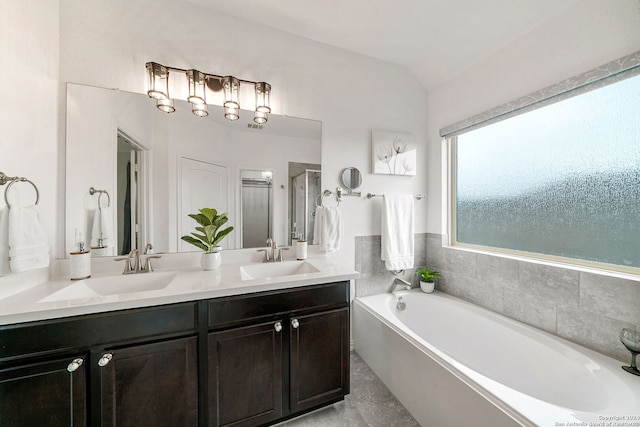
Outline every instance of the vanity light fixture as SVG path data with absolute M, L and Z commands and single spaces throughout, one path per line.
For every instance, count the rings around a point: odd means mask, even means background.
M 209 115 L 208 111 L 207 104 L 197 104 L 193 103 L 192 106 L 192 110 L 193 114 L 200 117 L 205 117 Z
M 225 117 L 229 120 L 234 121 L 239 119 L 239 108 L 225 107 L 224 108 L 224 113 Z
M 195 104 L 206 104 L 206 100 L 205 79 L 204 73 L 193 69 L 186 71 L 187 81 L 188 79 L 189 93 L 188 102 Z
M 157 99 L 156 104 L 157 108 L 162 111 L 169 113 L 175 112 L 174 102 L 173 99 L 169 98 L 166 98 L 162 99 Z
M 270 97 L 271 85 L 265 82 L 255 83 L 256 112 L 267 113 L 271 112 L 269 99 Z
M 222 84 L 224 92 L 224 102 L 223 107 L 231 109 L 240 109 L 239 100 L 239 90 L 240 84 L 238 79 L 232 76 L 225 76 L 222 80 Z
M 252 85 L 255 93 L 255 106 L 254 121 L 259 124 L 265 124 L 268 120 L 268 116 L 271 111 L 270 102 L 271 85 L 265 82 L 255 82 L 244 80 L 231 76 L 222 76 L 204 73 L 194 69 L 187 70 L 165 66 L 154 62 L 147 62 L 146 66 L 148 74 L 148 96 L 157 100 L 156 104 L 157 108 L 168 113 L 175 112 L 173 100 L 169 96 L 169 74 L 181 73 L 186 76 L 188 88 L 188 96 L 187 101 L 191 103 L 193 113 L 198 116 L 203 117 L 208 115 L 206 96 L 207 90 L 218 92 L 222 90 L 224 111 L 225 118 L 232 120 L 238 120 L 240 116 L 240 89 L 242 85 Z M 177 84 L 173 80 L 173 85 Z
M 169 98 L 168 91 L 168 77 L 169 73 L 167 67 L 157 63 L 149 62 L 146 66 L 148 73 L 148 96 L 154 99 L 163 100 Z

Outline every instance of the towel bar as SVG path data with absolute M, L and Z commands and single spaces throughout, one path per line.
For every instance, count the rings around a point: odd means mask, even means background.
M 381 194 L 367 193 L 367 198 L 370 199 L 376 197 L 382 197 L 385 195 Z M 420 200 L 427 197 L 424 195 L 418 194 L 414 197 L 418 200 Z

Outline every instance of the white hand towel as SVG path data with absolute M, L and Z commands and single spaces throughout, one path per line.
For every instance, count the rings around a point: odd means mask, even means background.
M 386 269 L 390 271 L 395 270 L 401 270 L 412 268 L 414 264 L 414 197 L 411 195 L 395 195 L 385 195 L 383 199 L 381 241 L 381 258 L 385 263 Z
M 315 213 L 314 225 L 313 244 L 316 245 L 323 245 L 323 238 L 322 233 L 323 227 L 322 222 L 323 224 L 323 216 L 324 210 L 323 206 L 316 206 Z
M 322 228 L 321 232 L 322 236 L 321 249 L 322 249 L 328 252 L 332 252 L 337 251 L 340 247 L 340 241 L 342 232 L 340 211 L 338 207 L 324 207 L 322 218 Z
M 9 256 L 9 242 L 8 237 L 9 217 L 8 208 L 0 208 L 0 276 L 5 276 L 11 273 L 10 267 Z
M 113 231 L 113 219 L 110 207 L 100 207 L 95 210 L 91 238 L 91 248 L 99 248 L 100 238 L 102 241 L 103 254 L 111 256 L 111 250 L 114 246 Z
M 39 268 L 49 267 L 49 247 L 45 230 L 35 205 L 22 207 L 14 204 L 9 210 L 9 221 L 8 234 L 9 246 L 10 266 L 12 273 L 17 273 Z

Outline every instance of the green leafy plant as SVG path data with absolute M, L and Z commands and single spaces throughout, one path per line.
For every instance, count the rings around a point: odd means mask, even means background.
M 421 267 L 416 269 L 416 274 L 420 277 L 421 281 L 426 282 L 432 282 L 436 279 L 440 278 L 442 276 L 439 272 L 425 268 Z
M 203 208 L 196 214 L 189 214 L 188 216 L 195 220 L 200 225 L 194 229 L 198 232 L 191 233 L 191 235 L 181 236 L 182 240 L 195 246 L 201 249 L 206 253 L 213 253 L 223 238 L 229 234 L 233 230 L 232 226 L 219 230 L 223 225 L 228 222 L 227 212 L 218 215 L 217 209 L 209 208 Z

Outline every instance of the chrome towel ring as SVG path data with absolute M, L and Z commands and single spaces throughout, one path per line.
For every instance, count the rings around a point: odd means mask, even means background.
M 333 194 L 330 190 L 324 190 L 323 193 L 319 194 L 316 198 L 315 203 L 317 207 L 325 206 L 324 205 L 324 198 Z M 337 195 L 336 197 L 337 205 L 335 206 L 339 206 L 340 202 L 340 197 L 339 199 Z
M 35 204 L 37 205 L 39 201 L 39 191 L 37 187 L 33 182 L 28 179 L 24 177 L 10 177 L 1 172 L 0 173 L 0 185 L 4 185 L 8 183 L 7 187 L 5 188 L 4 197 L 5 202 L 9 209 L 12 205 L 9 203 L 8 196 L 8 192 L 11 187 L 17 182 L 26 182 L 32 185 L 36 193 L 36 197 Z

